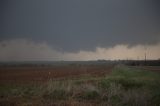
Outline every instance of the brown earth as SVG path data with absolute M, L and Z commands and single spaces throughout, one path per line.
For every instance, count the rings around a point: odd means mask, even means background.
M 105 75 L 110 73 L 113 67 L 114 66 L 100 65 L 101 66 L 95 65 L 90 65 L 74 66 L 71 65 L 67 66 L 43 66 L 45 67 L 40 66 L 32 67 L 34 66 L 21 67 L 23 66 L 9 67 L 0 67 L 0 83 L 9 83 L 7 82 L 16 83 L 41 82 L 46 81 L 50 79 L 60 80 L 61 79 L 72 78 L 76 78 L 81 76 L 88 75 L 94 76 L 96 77 L 105 76 Z
M 23 85 L 40 83 L 40 84 L 47 81 L 51 79 L 55 80 L 59 80 L 72 79 L 81 78 L 85 76 L 88 77 L 88 76 L 101 77 L 105 76 L 110 73 L 114 66 L 112 65 L 63 65 L 61 66 L 24 66 L 6 66 L 8 67 L 1 66 L 0 69 L 0 86 L 4 84 Z M 58 100 L 56 101 L 48 99 L 45 99 L 40 96 L 32 96 L 28 98 L 24 96 L 6 96 L 0 95 L 0 106 L 99 106 L 99 103 L 93 100 L 94 101 L 81 101 L 72 99 L 66 100 Z

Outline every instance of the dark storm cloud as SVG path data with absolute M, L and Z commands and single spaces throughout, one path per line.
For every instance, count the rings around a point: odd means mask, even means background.
M 160 4 L 159 0 L 0 0 L 0 12 L 1 16 L 0 21 L 0 40 L 9 39 L 20 38 L 24 38 L 31 39 L 38 42 L 41 41 L 45 41 L 55 48 L 62 50 L 71 51 L 88 50 L 92 50 L 98 47 L 108 47 L 113 46 L 119 44 L 130 44 L 130 45 L 154 43 L 159 42 L 160 38 Z

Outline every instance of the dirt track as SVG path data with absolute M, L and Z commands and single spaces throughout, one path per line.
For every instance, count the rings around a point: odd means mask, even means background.
M 42 67 L 38 66 L 34 67 L 0 67 L 0 83 L 14 82 L 18 83 L 37 82 L 41 82 L 46 81 L 50 79 L 60 79 L 71 78 L 75 78 L 79 77 L 83 75 L 91 75 L 96 77 L 103 76 L 110 73 L 113 67 L 114 66 L 107 66 L 103 65 L 103 66 L 90 65 L 87 65 L 83 66 L 48 66 Z

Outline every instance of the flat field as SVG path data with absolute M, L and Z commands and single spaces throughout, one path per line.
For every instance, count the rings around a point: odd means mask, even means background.
M 136 66 L 137 68 L 146 70 L 155 72 L 159 72 L 160 74 L 160 66 Z
M 101 77 L 106 75 L 110 73 L 114 66 L 112 65 L 78 65 L 74 65 L 70 64 L 72 65 L 68 65 L 52 66 L 20 66 L 0 67 L 0 83 L 30 83 L 35 82 L 40 83 L 38 82 L 43 82 L 47 81 L 51 79 L 55 80 L 72 79 L 77 78 L 83 76 L 88 76 Z
M 139 66 L 133 67 L 122 65 L 100 64 L 66 64 L 68 65 L 48 66 L 0 66 L 0 106 L 160 106 L 160 66 L 153 67 L 149 66 Z

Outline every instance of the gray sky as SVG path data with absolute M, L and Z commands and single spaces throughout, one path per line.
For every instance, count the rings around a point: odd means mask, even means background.
M 160 42 L 160 0 L 0 0 L 0 41 L 16 39 L 28 39 L 37 43 L 41 42 L 45 42 L 51 47 L 60 51 L 65 52 L 91 51 L 95 51 L 97 47 L 106 48 L 114 47 L 114 46 L 122 44 L 126 44 L 132 47 L 132 46 L 149 44 L 156 44 Z

